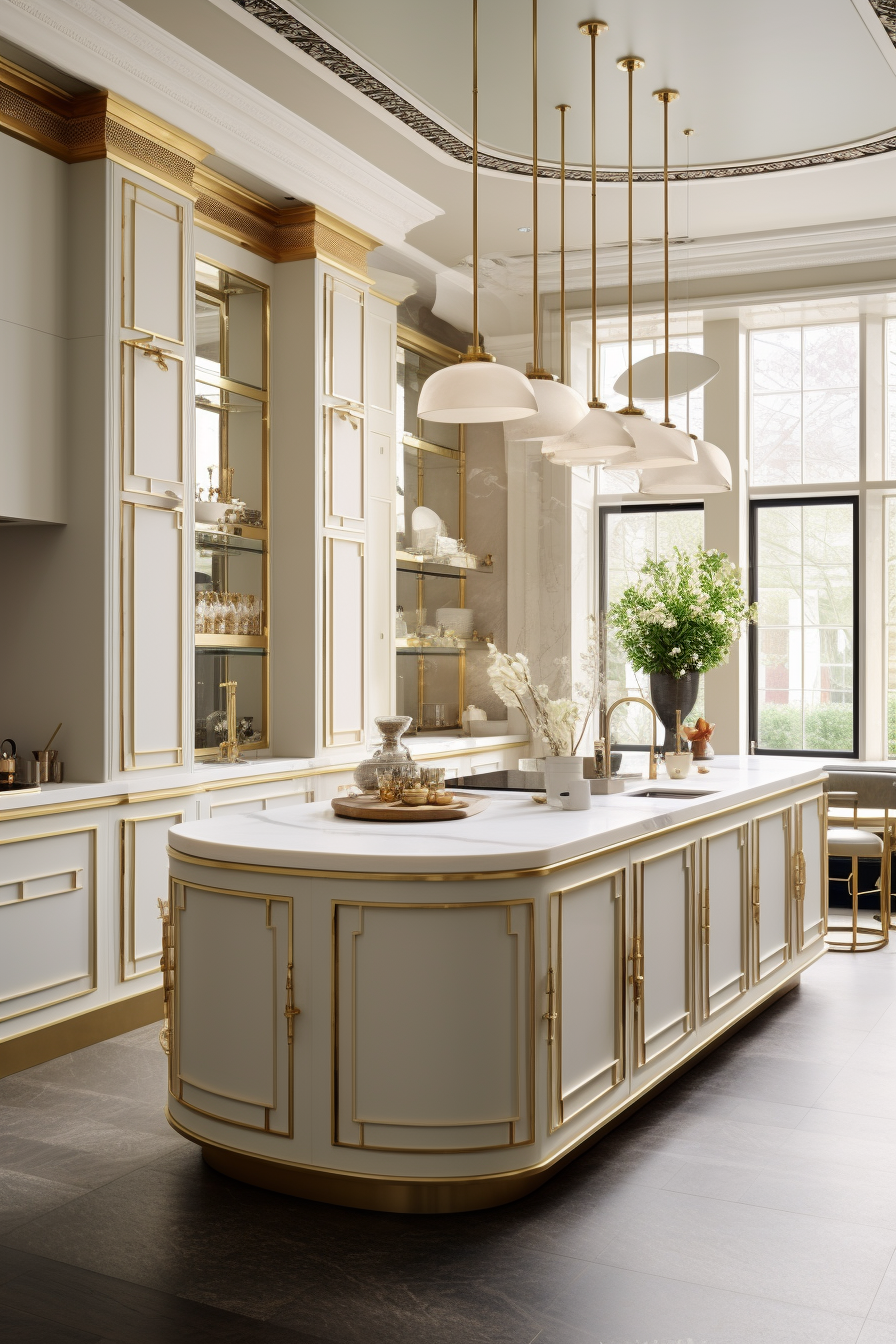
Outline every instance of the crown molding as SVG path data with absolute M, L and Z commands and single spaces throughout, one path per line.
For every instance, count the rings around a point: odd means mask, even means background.
M 472 161 L 471 139 L 387 77 L 356 54 L 344 48 L 292 0 L 229 0 L 229 4 L 256 22 L 279 42 L 291 46 L 297 58 L 316 62 L 322 71 L 383 113 L 449 158 L 470 165 Z M 896 151 L 896 131 L 891 129 L 860 141 L 799 154 L 670 170 L 669 181 L 705 180 L 746 177 L 827 165 Z M 480 146 L 479 165 L 483 171 L 532 177 L 532 161 Z M 868 0 L 891 36 L 896 32 L 896 0 Z M 603 183 L 627 183 L 627 169 L 598 169 L 597 180 Z M 634 170 L 634 181 L 648 183 L 664 180 L 661 166 Z M 591 168 L 566 166 L 565 176 L 568 181 L 591 181 Z M 538 169 L 538 178 L 560 179 L 559 164 L 542 163 Z M 223 0 L 212 0 L 221 9 Z
M 693 241 L 672 247 L 670 257 L 670 278 L 675 281 L 847 265 L 896 259 L 896 218 L 829 227 L 825 226 Z M 480 259 L 480 284 L 494 294 L 532 295 L 532 257 L 491 256 Z M 620 246 L 600 249 L 597 256 L 597 283 L 600 288 L 627 284 L 627 249 Z M 637 285 L 663 282 L 662 243 L 635 245 L 635 275 Z M 568 292 L 591 288 L 591 253 L 587 248 L 566 253 L 566 278 Z M 549 292 L 559 288 L 559 254 L 555 252 L 539 256 L 540 290 Z M 468 275 L 467 266 L 459 274 Z
M 288 194 L 307 201 L 372 238 L 397 245 L 410 230 L 440 215 L 441 209 L 304 119 L 291 112 L 117 0 L 0 0 L 0 27 L 7 38 L 95 86 L 115 89 L 121 98 L 189 138 L 214 145 L 215 152 Z

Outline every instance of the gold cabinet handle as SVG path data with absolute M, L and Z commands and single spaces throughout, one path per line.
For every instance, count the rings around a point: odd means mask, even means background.
M 293 964 L 289 961 L 287 971 L 286 1000 L 284 1015 L 287 1020 L 287 1037 L 289 1042 L 293 1042 L 294 1034 L 294 1018 L 301 1013 L 301 1009 L 295 1006 L 294 999 L 293 972 Z
M 548 1022 L 548 1044 L 553 1044 L 555 1037 L 555 1029 L 554 1025 L 559 1015 L 555 1010 L 555 1003 L 556 993 L 553 967 L 549 967 L 548 971 L 547 986 L 548 1007 L 546 1012 L 542 1014 L 542 1019 Z

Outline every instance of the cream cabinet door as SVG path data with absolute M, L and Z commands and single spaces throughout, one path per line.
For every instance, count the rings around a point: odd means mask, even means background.
M 793 822 L 791 808 L 785 808 L 752 821 L 752 957 L 753 983 L 759 983 L 791 959 L 790 910 L 791 880 L 791 831 Z
M 183 551 L 182 515 L 178 512 L 124 501 L 121 506 L 121 672 L 120 683 L 122 739 L 120 768 L 128 770 L 177 766 L 183 763 L 182 559 Z
M 325 394 L 355 406 L 364 404 L 364 308 L 366 295 L 363 289 L 331 274 L 324 273 L 326 359 Z
M 549 1113 L 552 1132 L 584 1110 L 610 1095 L 615 1099 L 625 1078 L 626 950 L 625 907 L 625 871 L 622 867 L 601 876 L 550 894 L 549 952 L 545 1019 L 549 1056 Z
M 510 1148 L 534 1141 L 534 909 L 532 901 L 479 901 L 445 907 L 413 903 L 353 903 L 335 901 L 333 956 L 336 1016 L 333 1039 L 334 1134 L 336 1144 L 392 1151 L 443 1153 Z
M 325 542 L 325 595 L 326 629 L 325 633 L 324 740 L 326 746 L 363 744 L 365 728 L 365 697 L 364 542 L 350 537 L 326 537 Z
M 702 1018 L 705 1022 L 747 991 L 749 970 L 749 936 L 750 880 L 748 862 L 748 826 L 741 825 L 704 838 L 701 842 L 700 885 L 700 934 L 702 1001 Z
M 294 984 L 292 944 L 292 900 L 172 882 L 174 945 L 173 1041 L 169 1060 L 171 1093 L 182 1105 L 236 1126 L 290 1136 L 293 1130 L 293 1042 L 299 987 Z
M 631 976 L 634 1004 L 635 1068 L 644 1068 L 675 1051 L 695 1029 L 694 994 L 694 875 L 696 845 L 689 844 L 646 859 L 633 861 L 633 897 L 634 921 L 631 957 Z
M 797 950 L 802 951 L 825 936 L 827 925 L 826 796 L 819 797 L 797 805 L 794 809 L 796 829 L 794 863 L 794 896 Z
M 120 977 L 122 981 L 159 973 L 162 950 L 162 925 L 160 919 L 160 902 L 164 905 L 168 899 L 168 873 L 167 834 L 171 827 L 186 820 L 184 810 L 161 810 L 148 814 L 123 818 L 120 823 Z

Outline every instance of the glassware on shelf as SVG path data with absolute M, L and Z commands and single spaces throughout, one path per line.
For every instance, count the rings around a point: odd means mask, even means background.
M 262 631 L 262 604 L 254 594 L 235 594 L 203 591 L 196 594 L 194 633 L 237 636 L 242 635 L 260 635 Z
M 397 777 L 396 769 L 391 766 L 377 768 L 376 775 L 380 801 L 387 802 L 399 801 L 401 796 L 400 777 Z

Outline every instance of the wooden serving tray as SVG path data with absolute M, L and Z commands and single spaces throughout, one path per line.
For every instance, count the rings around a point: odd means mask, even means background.
M 454 798 L 467 800 L 465 806 L 425 804 L 414 806 L 391 802 L 382 802 L 370 794 L 348 798 L 333 798 L 330 805 L 337 815 L 380 822 L 404 822 L 443 821 L 459 819 L 481 812 L 488 807 L 491 800 L 480 796 L 454 792 Z

